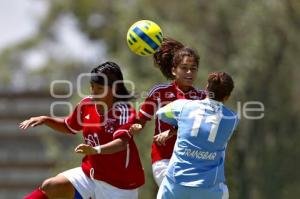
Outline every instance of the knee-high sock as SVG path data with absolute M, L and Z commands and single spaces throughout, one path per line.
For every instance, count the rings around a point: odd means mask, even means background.
M 25 196 L 24 199 L 48 199 L 48 198 L 44 192 L 38 188 L 38 189 L 35 190 L 31 193 Z

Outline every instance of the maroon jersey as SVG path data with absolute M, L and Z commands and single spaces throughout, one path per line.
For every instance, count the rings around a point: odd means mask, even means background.
M 88 177 L 92 171 L 94 178 L 108 183 L 116 187 L 123 189 L 134 189 L 144 184 L 144 174 L 137 148 L 132 137 L 128 131 L 129 127 L 135 122 L 136 114 L 135 110 L 128 103 L 120 103 L 116 104 L 109 110 L 107 110 L 105 115 L 99 114 L 96 107 L 96 103 L 89 97 L 82 100 L 76 107 L 73 113 L 65 119 L 65 123 L 72 132 L 75 133 L 82 130 L 85 143 L 91 146 L 103 145 L 118 138 L 125 138 L 129 140 L 125 150 L 111 154 L 106 154 L 86 155 L 82 161 L 82 169 Z
M 175 82 L 167 84 L 160 84 L 153 87 L 148 96 L 142 105 L 139 111 L 139 118 L 146 120 L 150 120 L 159 108 L 164 106 L 169 103 L 178 99 L 193 99 L 197 100 L 205 98 L 205 92 L 202 90 L 198 90 L 193 88 L 189 91 L 185 93 L 179 89 Z M 166 145 L 162 146 L 159 145 L 155 142 L 152 143 L 152 153 L 151 151 L 152 163 L 153 163 L 159 160 L 166 159 L 170 159 L 173 151 L 174 146 L 176 139 L 175 135 L 166 141 Z M 174 128 L 168 124 L 163 122 L 155 118 L 155 135 L 156 135 L 172 128 Z

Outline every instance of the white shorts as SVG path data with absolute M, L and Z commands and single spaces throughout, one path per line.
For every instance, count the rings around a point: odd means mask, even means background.
M 156 162 L 152 164 L 152 170 L 154 179 L 157 185 L 160 186 L 163 180 L 166 175 L 166 173 L 169 163 L 170 159 L 161 159 L 163 160 L 156 161 Z
M 107 183 L 106 182 L 93 179 L 93 180 L 86 176 L 84 172 L 82 171 L 81 167 L 76 167 L 78 168 L 70 169 L 60 174 L 64 176 L 72 183 L 72 184 L 76 190 L 80 193 L 83 199 L 121 199 L 119 198 L 126 199 L 138 199 L 138 189 L 133 189 L 129 190 L 123 189 L 118 188 Z

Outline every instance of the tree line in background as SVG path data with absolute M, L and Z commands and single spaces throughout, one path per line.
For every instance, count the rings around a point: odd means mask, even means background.
M 242 117 L 237 131 L 229 146 L 229 152 L 227 156 L 226 173 L 232 199 L 245 199 L 296 198 L 300 193 L 300 175 L 296 172 L 299 166 L 298 154 L 300 154 L 298 143 L 300 136 L 299 132 L 300 90 L 298 80 L 300 57 L 300 2 L 296 0 L 236 0 L 226 1 L 222 0 L 212 1 L 200 0 L 196 1 L 148 0 L 131 0 L 125 1 L 93 0 L 61 1 L 51 1 L 49 14 L 44 20 L 37 35 L 18 45 L 8 49 L 0 55 L 1 80 L 3 85 L 11 83 L 10 74 L 16 71 L 20 71 L 29 76 L 33 74 L 41 76 L 50 82 L 51 79 L 75 76 L 81 72 L 88 72 L 86 67 L 82 67 L 82 63 L 67 60 L 63 62 L 51 59 L 45 67 L 29 72 L 19 67 L 21 53 L 38 45 L 46 39 L 52 39 L 51 31 L 58 18 L 66 14 L 70 14 L 77 20 L 80 30 L 92 41 L 104 41 L 107 59 L 111 59 L 122 65 L 126 78 L 135 81 L 137 92 L 148 91 L 154 84 L 165 82 L 158 69 L 154 67 L 151 57 L 140 57 L 131 53 L 126 44 L 126 33 L 131 24 L 140 19 L 149 19 L 160 25 L 165 36 L 172 37 L 193 48 L 197 49 L 200 55 L 200 64 L 197 86 L 203 88 L 206 81 L 207 74 L 212 71 L 225 71 L 231 74 L 235 81 L 235 90 L 229 104 L 234 110 L 238 109 L 238 104 L 242 105 L 248 102 L 261 102 L 264 107 L 264 118 L 257 120 L 252 120 Z M 137 141 L 147 176 L 147 182 L 140 194 L 143 199 L 155 199 L 156 188 L 152 179 L 150 157 L 150 147 L 154 130 L 153 124 L 147 127 L 141 135 L 137 136 Z M 95 63 L 96 58 L 90 62 Z

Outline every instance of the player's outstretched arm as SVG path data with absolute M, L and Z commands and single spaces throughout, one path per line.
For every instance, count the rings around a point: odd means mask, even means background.
M 73 150 L 77 153 L 88 155 L 99 154 L 110 154 L 119 152 L 125 150 L 128 142 L 127 139 L 123 139 L 119 138 L 107 143 L 100 146 L 100 145 L 93 147 L 87 144 L 80 144 Z
M 25 130 L 29 127 L 35 127 L 41 125 L 46 125 L 54 130 L 65 133 L 70 133 L 70 131 L 66 126 L 63 118 L 54 118 L 47 116 L 40 116 L 36 117 L 32 117 L 24 121 L 19 124 L 19 128 Z

